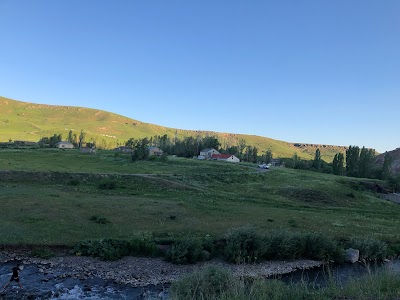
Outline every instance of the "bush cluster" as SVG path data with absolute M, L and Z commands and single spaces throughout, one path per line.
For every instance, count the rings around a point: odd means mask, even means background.
M 169 241 L 170 246 L 165 255 L 165 259 L 176 264 L 190 264 L 209 259 L 213 256 L 222 256 L 225 260 L 235 263 L 250 263 L 259 260 L 288 259 L 295 259 L 304 258 L 329 261 L 343 262 L 344 256 L 344 248 L 350 247 L 360 250 L 360 259 L 370 261 L 381 261 L 388 255 L 388 248 L 385 242 L 369 238 L 353 238 L 344 242 L 319 233 L 296 233 L 283 230 L 274 231 L 267 234 L 261 234 L 253 227 L 247 226 L 230 230 L 222 240 L 215 241 L 211 236 L 199 237 L 191 235 Z M 147 256 L 162 255 L 157 247 L 155 238 L 150 234 L 142 234 L 133 237 L 129 240 L 105 239 L 84 241 L 76 245 L 73 251 L 78 255 L 85 255 L 98 257 L 104 260 L 115 260 L 127 255 L 142 255 Z M 391 249 L 395 254 L 397 249 Z
M 388 252 L 388 248 L 386 243 L 382 241 L 375 239 L 371 237 L 365 238 L 360 238 L 352 237 L 348 243 L 349 246 L 360 251 L 360 260 L 371 261 L 382 261 L 387 256 Z
M 294 233 L 286 231 L 275 231 L 267 235 L 261 235 L 256 232 L 255 228 L 249 227 L 242 227 L 230 231 L 226 236 L 226 245 L 223 252 L 225 258 L 229 261 L 238 263 L 243 262 L 250 262 L 259 259 L 289 259 L 306 258 L 322 260 L 328 260 L 333 259 L 337 261 L 341 261 L 343 257 L 343 251 L 338 242 L 329 237 L 319 234 L 312 233 L 306 234 L 298 233 Z
M 191 264 L 200 261 L 208 259 L 210 255 L 213 250 L 213 241 L 207 236 L 204 238 L 200 238 L 193 236 L 187 236 L 175 241 L 174 242 L 171 248 L 167 251 L 166 256 L 166 260 L 172 262 L 176 264 Z
M 105 217 L 97 216 L 98 215 L 94 215 L 89 219 L 92 221 L 93 221 L 98 224 L 106 224 L 111 223 L 111 221 Z
M 211 266 L 199 272 L 196 272 L 183 278 L 171 286 L 170 293 L 173 299 L 194 299 L 192 300 L 201 299 L 217 299 L 231 289 L 231 282 L 235 280 L 232 275 L 227 271 L 223 269 Z
M 113 190 L 117 188 L 117 182 L 115 181 L 104 181 L 100 183 L 99 182 L 98 188 L 101 190 Z
M 72 252 L 76 255 L 82 255 L 87 256 L 98 257 L 103 260 L 116 260 L 129 255 L 134 255 L 153 256 L 157 255 L 157 248 L 151 236 L 147 235 L 140 235 L 133 237 L 130 241 L 124 240 L 113 239 L 89 240 L 83 241 L 79 243 L 73 248 Z

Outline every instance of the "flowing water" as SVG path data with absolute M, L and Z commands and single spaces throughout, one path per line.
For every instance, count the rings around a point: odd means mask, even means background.
M 0 291 L 0 299 L 4 300 L 25 299 L 32 299 L 36 300 L 47 299 L 69 299 L 73 300 L 84 299 L 88 300 L 109 299 L 167 299 L 167 289 L 162 286 L 149 286 L 136 288 L 126 285 L 118 284 L 112 281 L 108 281 L 98 278 L 87 279 L 83 280 L 70 278 L 62 278 L 64 272 L 56 271 L 52 274 L 39 273 L 40 266 L 34 264 L 24 265 L 24 269 L 20 272 L 20 278 L 23 289 L 21 290 L 16 282 L 12 282 L 5 290 Z M 11 270 L 18 262 L 8 262 L 0 264 L 0 290 L 7 283 L 11 276 Z
M 16 299 L 20 300 L 29 299 L 35 300 L 50 299 L 69 299 L 77 300 L 84 299 L 88 300 L 109 299 L 127 299 L 131 300 L 140 299 L 157 299 L 164 300 L 168 299 L 168 286 L 149 286 L 137 288 L 126 285 L 118 284 L 112 281 L 108 281 L 98 278 L 94 278 L 82 280 L 62 276 L 65 272 L 58 270 L 50 274 L 40 273 L 40 265 L 32 264 L 27 264 L 20 275 L 21 283 L 25 289 L 21 290 L 17 284 L 13 282 L 8 286 L 6 290 L 0 292 L 0 300 L 12 300 Z M 388 267 L 395 272 L 400 273 L 400 259 L 383 265 L 376 265 L 366 266 L 359 263 L 317 268 L 309 270 L 301 270 L 288 274 L 274 277 L 288 283 L 293 283 L 304 281 L 311 283 L 316 287 L 322 287 L 328 284 L 329 280 L 333 280 L 340 284 L 344 283 L 351 279 L 377 271 L 384 267 Z M 0 288 L 6 284 L 11 276 L 11 270 L 18 262 L 7 262 L 0 264 Z

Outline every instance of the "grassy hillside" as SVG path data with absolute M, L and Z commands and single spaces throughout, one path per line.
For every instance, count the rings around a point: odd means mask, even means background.
M 184 130 L 164 127 L 134 120 L 123 116 L 100 110 L 78 107 L 45 105 L 22 102 L 6 98 L 0 96 L 0 142 L 4 142 L 10 139 L 15 140 L 37 141 L 42 137 L 61 133 L 65 139 L 70 129 L 78 135 L 82 128 L 87 134 L 87 140 L 92 140 L 105 145 L 110 148 L 123 143 L 130 138 L 141 138 L 167 134 L 172 138 L 176 134 L 180 138 L 199 134 L 203 136 L 207 134 L 216 135 L 222 145 L 236 145 L 240 139 L 244 139 L 248 145 L 257 146 L 260 154 L 270 148 L 275 157 L 292 157 L 295 152 L 302 158 L 307 159 L 313 158 L 317 147 L 321 149 L 322 159 L 330 163 L 336 153 L 345 151 L 344 147 L 336 146 L 301 144 L 295 144 L 258 136 L 229 133 L 224 133 Z
M 321 232 L 337 237 L 362 236 L 371 236 L 390 241 L 399 241 L 400 206 L 381 199 L 369 188 L 375 184 L 371 181 L 283 168 L 261 171 L 250 164 L 232 164 L 213 161 L 201 161 L 179 158 L 171 158 L 167 161 L 147 161 L 131 163 L 129 156 L 117 155 L 110 151 L 102 151 L 95 155 L 82 154 L 75 150 L 49 150 L 0 150 L 0 244 L 26 243 L 31 244 L 72 244 L 83 239 L 108 237 L 128 238 L 133 234 L 146 231 L 165 237 L 182 234 L 189 231 L 202 235 L 221 236 L 230 228 L 251 224 L 264 232 L 280 228 L 301 232 Z M 93 221 L 93 215 L 105 218 L 110 223 L 100 224 Z

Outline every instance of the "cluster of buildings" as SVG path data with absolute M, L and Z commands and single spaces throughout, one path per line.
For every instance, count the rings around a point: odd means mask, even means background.
M 207 148 L 200 151 L 200 155 L 196 157 L 201 160 L 215 160 L 222 161 L 233 162 L 235 163 L 240 162 L 240 159 L 234 155 L 232 154 L 221 154 L 220 152 L 213 148 Z

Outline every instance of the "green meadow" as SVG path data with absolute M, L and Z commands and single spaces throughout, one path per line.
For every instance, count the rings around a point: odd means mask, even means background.
M 400 242 L 400 206 L 381 199 L 370 187 L 383 182 L 343 177 L 306 171 L 281 168 L 274 168 L 265 172 L 258 169 L 252 164 L 234 164 L 169 157 L 167 161 L 154 160 L 131 163 L 130 156 L 109 151 L 99 151 L 96 155 L 83 154 L 76 150 L 39 149 L 35 150 L 12 150 L 2 149 L 0 155 L 0 244 L 65 245 L 70 246 L 84 239 L 111 238 L 127 239 L 138 233 L 149 232 L 160 237 L 173 237 L 191 233 L 201 236 L 208 234 L 216 238 L 222 237 L 229 229 L 246 225 L 253 225 L 261 232 L 268 232 L 277 229 L 285 229 L 297 232 L 315 232 L 341 238 L 356 236 L 365 237 L 370 236 L 390 242 Z M 95 222 L 100 218 L 107 222 Z

